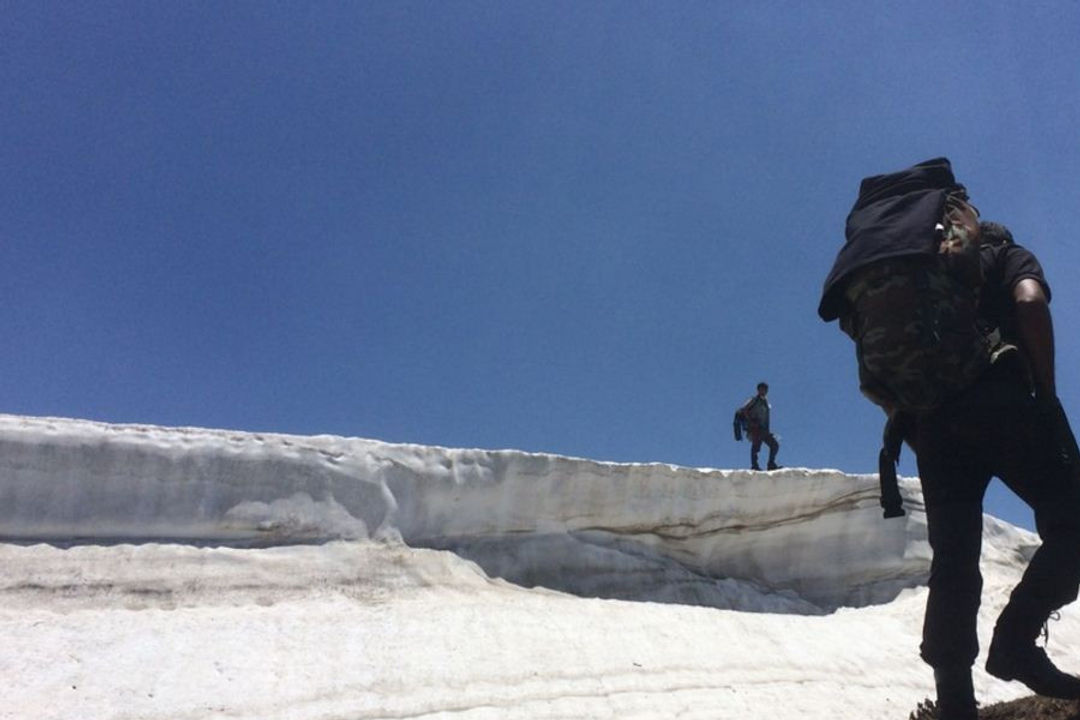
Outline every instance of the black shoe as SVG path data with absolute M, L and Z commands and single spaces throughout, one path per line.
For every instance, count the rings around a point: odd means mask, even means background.
M 935 668 L 934 674 L 937 697 L 936 707 L 938 720 L 978 720 L 977 705 L 975 699 L 970 666 Z
M 986 665 L 987 672 L 996 677 L 1005 680 L 1016 680 L 1021 682 L 1037 694 L 1047 697 L 1063 699 L 1080 699 L 1080 678 L 1061 672 L 1049 659 L 1044 649 L 1033 644 L 1023 648 L 1011 648 L 1005 649 L 992 643 Z
M 938 720 L 979 720 L 977 706 L 973 700 L 969 703 L 965 702 L 959 703 L 954 703 L 944 700 L 940 700 L 935 704 L 936 714 L 932 716 Z
M 769 462 L 767 466 L 767 469 L 771 471 L 772 470 L 776 470 L 781 469 L 784 467 L 774 463 Z
M 757 463 L 753 463 L 751 467 L 752 472 L 753 471 L 761 471 L 760 467 Z

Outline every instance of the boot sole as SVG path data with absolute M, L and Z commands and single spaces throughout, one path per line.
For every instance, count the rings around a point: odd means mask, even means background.
M 1019 682 L 1024 685 L 1037 695 L 1050 698 L 1066 700 L 1075 700 L 1080 699 L 1080 688 L 1069 692 L 1055 692 L 1048 688 L 1040 688 L 1038 683 L 1033 683 L 1029 682 L 1014 672 L 1006 671 L 999 667 L 993 665 L 988 661 L 985 667 L 987 673 L 1001 680 Z

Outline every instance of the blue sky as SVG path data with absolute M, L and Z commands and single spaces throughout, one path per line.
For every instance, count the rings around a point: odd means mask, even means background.
M 1080 3 L 395 2 L 0 3 L 0 290 L 7 302 L 0 316 L 0 409 L 13 413 L 311 434 L 328 433 L 455 447 L 512 448 L 609 460 L 743 468 L 749 448 L 732 440 L 730 417 L 760 379 L 769 381 L 783 464 L 871 472 L 875 467 L 882 414 L 858 394 L 851 341 L 815 316 L 822 282 L 843 239 L 843 224 L 861 178 L 945 154 L 986 218 L 1003 222 L 1042 260 L 1054 292 L 1060 395 L 1080 421 L 1079 289 L 1068 282 L 1079 267 Z M 994 490 L 987 509 L 1030 528 L 1030 517 L 1007 494 Z M 909 454 L 900 471 L 917 473 Z

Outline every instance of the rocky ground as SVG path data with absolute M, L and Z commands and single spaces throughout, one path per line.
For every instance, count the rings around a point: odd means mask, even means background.
M 979 720 L 1080 720 L 1080 701 L 1068 701 L 1032 696 L 1005 703 L 1001 703 L 980 709 Z M 909 716 L 909 720 L 940 720 L 932 702 L 928 701 L 922 704 Z

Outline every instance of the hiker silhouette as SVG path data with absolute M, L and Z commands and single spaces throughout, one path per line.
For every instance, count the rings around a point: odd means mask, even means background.
M 751 444 L 751 470 L 761 470 L 758 459 L 761 446 L 764 444 L 770 449 L 766 469 L 773 470 L 780 468 L 776 463 L 776 457 L 779 450 L 779 442 L 770 430 L 770 419 L 771 407 L 767 399 L 769 387 L 767 383 L 761 381 L 757 386 L 757 392 L 746 401 L 736 412 L 735 419 L 737 440 L 741 439 L 740 427 L 745 427 L 748 438 Z
M 1021 681 L 1041 696 L 1080 699 L 1080 679 L 1059 671 L 1035 641 L 1048 618 L 1058 608 L 1076 599 L 1080 578 L 1080 468 L 1076 442 L 1056 393 L 1050 289 L 1036 256 L 1014 242 L 1008 229 L 998 223 L 974 222 L 978 215 L 944 157 L 899 172 L 865 178 L 847 224 L 846 241 L 826 282 L 819 313 L 825 321 L 836 319 L 857 344 L 861 390 L 887 411 L 889 429 L 903 437 L 916 454 L 933 555 L 920 656 L 934 669 L 940 720 L 976 720 L 977 714 L 970 670 L 978 653 L 976 626 L 982 583 L 979 567 L 982 527 L 982 499 L 991 478 L 997 476 L 1032 508 L 1042 542 L 997 621 L 985 669 L 998 678 Z M 887 274 L 880 273 L 881 262 L 891 263 Z M 976 257 L 977 265 L 959 261 Z

